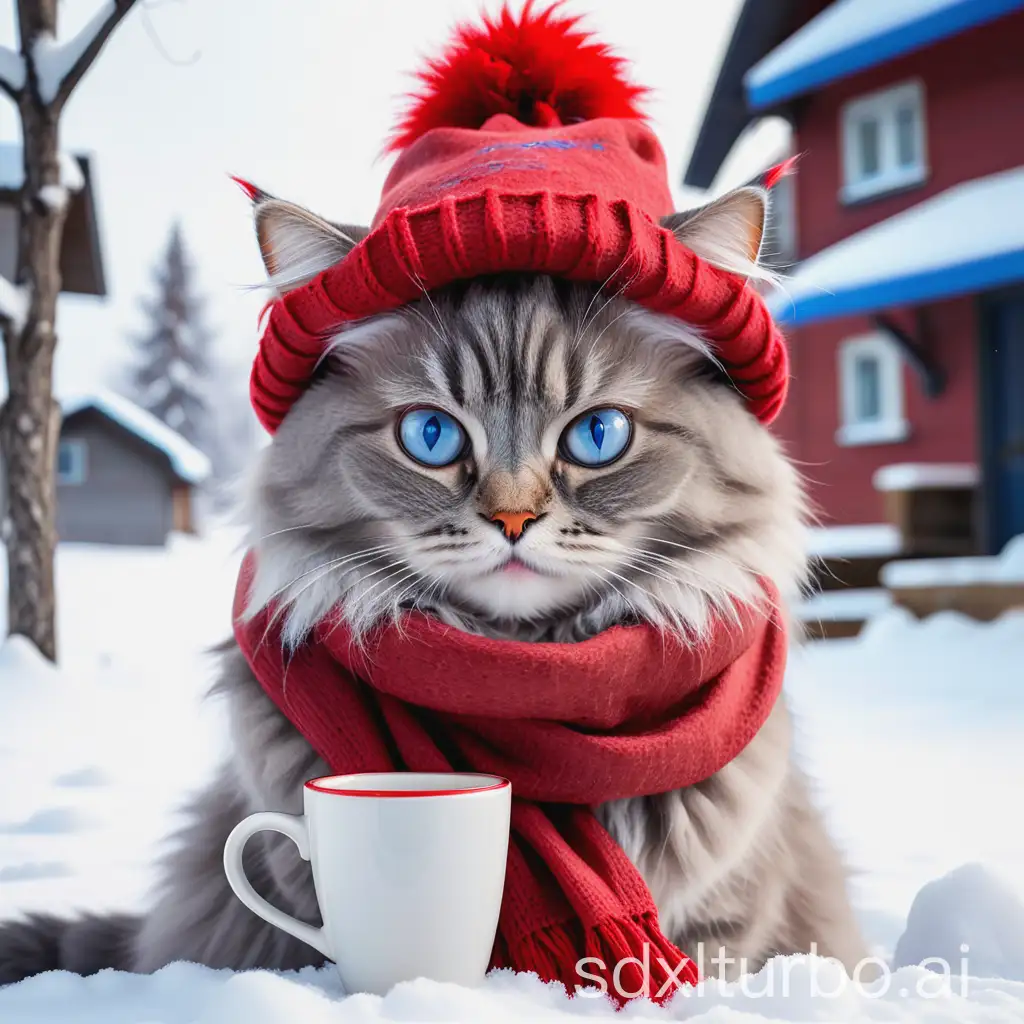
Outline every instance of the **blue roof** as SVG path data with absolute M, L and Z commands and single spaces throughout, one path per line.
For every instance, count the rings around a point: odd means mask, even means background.
M 774 316 L 782 323 L 800 324 L 930 302 L 959 295 L 985 291 L 1024 280 L 1024 166 L 957 185 L 905 211 L 854 234 L 806 259 L 767 301 Z
M 766 108 L 852 74 L 1024 8 L 1024 0 L 837 0 L 754 65 L 744 77 L 748 104 L 754 110 Z

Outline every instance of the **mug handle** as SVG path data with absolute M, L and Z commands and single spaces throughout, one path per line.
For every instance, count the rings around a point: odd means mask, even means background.
M 303 860 L 310 861 L 308 830 L 305 818 L 277 812 L 260 812 L 243 819 L 230 833 L 224 847 L 223 862 L 228 882 L 235 895 L 251 911 L 269 923 L 316 949 L 329 959 L 334 959 L 329 949 L 325 930 L 300 921 L 275 907 L 256 892 L 244 872 L 242 857 L 245 844 L 256 833 L 262 831 L 275 831 L 291 839 Z

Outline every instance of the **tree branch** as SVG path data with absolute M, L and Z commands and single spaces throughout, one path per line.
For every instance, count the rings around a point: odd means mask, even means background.
M 92 20 L 75 36 L 63 44 L 50 43 L 44 58 L 38 49 L 33 55 L 38 73 L 43 79 L 43 69 L 41 65 L 45 62 L 56 81 L 50 84 L 51 96 L 42 96 L 43 100 L 58 109 L 62 107 L 100 52 L 111 34 L 138 0 L 106 0 Z

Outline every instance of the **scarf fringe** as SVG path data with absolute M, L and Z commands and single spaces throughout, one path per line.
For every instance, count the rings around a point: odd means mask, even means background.
M 611 919 L 587 930 L 581 947 L 577 930 L 564 925 L 552 925 L 523 937 L 494 965 L 521 969 L 527 964 L 544 982 L 560 982 L 571 996 L 582 988 L 601 986 L 621 1007 L 633 998 L 646 997 L 658 1003 L 668 1001 L 679 987 L 696 985 L 700 980 L 696 964 L 661 934 L 656 913 L 650 912 L 627 919 Z

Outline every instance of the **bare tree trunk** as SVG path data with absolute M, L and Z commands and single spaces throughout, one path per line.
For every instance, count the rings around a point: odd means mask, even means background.
M 66 205 L 44 203 L 39 196 L 43 185 L 60 185 L 57 113 L 42 100 L 32 61 L 28 63 L 25 87 L 18 98 L 23 130 L 24 177 L 19 245 L 20 280 L 27 285 L 30 301 L 23 329 L 6 331 L 8 394 L 0 431 L 8 489 L 6 540 L 8 555 L 8 632 L 28 637 L 50 660 L 56 657 L 54 572 L 55 530 L 55 459 L 61 415 L 52 397 L 56 310 L 61 284 L 59 259 Z M 27 52 L 41 33 L 56 33 L 56 0 L 18 0 L 23 50 Z
M 34 53 L 40 37 L 56 38 L 57 0 L 17 0 L 24 83 L 1 83 L 4 90 L 18 106 L 23 130 L 24 181 L 21 193 L 19 248 L 20 285 L 29 299 L 23 324 L 10 318 L 3 328 L 9 394 L 0 416 L 0 451 L 4 459 L 7 502 L 3 533 L 8 555 L 8 633 L 26 636 L 52 661 L 56 655 L 54 557 L 56 542 L 55 517 L 55 465 L 61 418 L 52 390 L 57 302 L 61 288 L 60 255 L 67 202 L 45 201 L 42 191 L 46 185 L 59 194 L 61 179 L 58 126 L 63 105 L 135 0 L 116 0 L 91 30 L 85 46 L 74 49 L 74 58 L 58 83 L 47 91 L 39 79 Z

